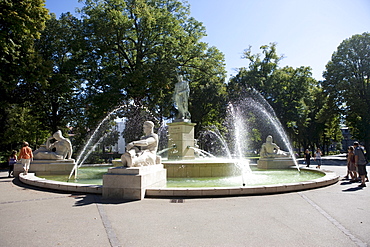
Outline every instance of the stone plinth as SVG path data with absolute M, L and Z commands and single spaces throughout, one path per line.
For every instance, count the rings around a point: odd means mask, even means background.
M 70 174 L 75 164 L 75 160 L 73 159 L 67 159 L 63 160 L 33 160 L 30 165 L 29 172 L 34 173 L 38 176 L 47 175 L 63 175 Z M 20 160 L 14 166 L 14 176 L 17 176 L 21 173 L 23 173 L 23 167 Z
M 289 158 L 262 158 L 258 160 L 257 164 L 257 168 L 262 169 L 285 169 L 290 168 L 290 167 L 295 165 L 293 159 Z
M 103 187 L 102 194 L 104 199 L 127 199 L 140 200 L 144 199 L 145 195 L 146 188 L 161 187 L 166 187 L 167 180 L 166 177 L 166 171 L 161 163 L 157 165 L 146 166 L 140 167 L 121 167 L 109 168 L 107 174 L 103 175 Z
M 240 175 L 240 170 L 236 167 L 235 162 L 231 160 L 217 159 L 204 160 L 200 159 L 194 159 L 196 160 L 170 161 L 172 160 L 163 161 L 163 165 L 167 171 L 167 178 L 185 178 L 190 177 L 194 178 L 199 177 L 220 177 L 233 176 Z
M 193 149 L 188 147 L 194 147 L 194 129 L 195 123 L 185 122 L 174 122 L 168 124 L 168 132 L 169 134 L 168 147 L 176 146 L 176 148 L 169 151 L 168 156 L 168 160 L 173 160 L 194 159 L 195 157 Z

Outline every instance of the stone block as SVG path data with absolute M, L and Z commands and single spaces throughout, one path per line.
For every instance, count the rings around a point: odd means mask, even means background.
M 103 198 L 108 199 L 127 199 L 140 200 L 145 197 L 145 192 L 147 188 L 158 187 L 165 187 L 167 181 L 166 176 L 166 170 L 164 169 L 162 163 L 158 165 L 149 166 L 141 167 L 117 167 L 108 169 L 108 173 L 103 175 L 103 188 L 102 190 Z
M 68 160 L 33 160 L 30 165 L 29 172 L 35 173 L 38 175 L 47 175 L 51 174 L 62 175 L 70 174 L 70 173 L 75 165 L 75 161 L 72 159 Z M 15 164 L 14 169 L 14 175 L 17 176 L 21 173 L 23 173 L 23 167 L 20 161 Z
M 259 159 L 257 163 L 257 168 L 262 169 L 287 169 L 295 165 L 293 159 L 285 158 L 274 158 L 276 159 L 270 158 L 261 158 L 263 159 Z

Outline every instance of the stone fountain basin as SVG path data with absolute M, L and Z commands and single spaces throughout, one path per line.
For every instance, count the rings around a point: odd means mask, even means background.
M 301 168 L 301 170 L 313 170 L 324 174 L 324 176 L 319 178 L 308 181 L 291 183 L 270 185 L 250 186 L 222 187 L 192 188 L 146 188 L 145 197 L 206 197 L 229 196 L 258 195 L 283 193 L 306 190 L 327 186 L 338 182 L 339 176 L 332 171 L 326 170 L 316 170 L 308 168 Z M 19 178 L 21 182 L 34 186 L 56 190 L 71 192 L 87 193 L 102 194 L 102 185 L 94 185 L 60 182 L 49 180 L 37 177 L 34 173 L 29 173 L 27 176 L 20 173 Z
M 240 170 L 234 164 L 239 161 L 235 159 L 211 158 L 199 158 L 195 159 L 172 160 L 162 159 L 162 163 L 167 171 L 167 178 L 172 178 L 195 177 L 195 178 L 202 177 L 219 177 L 240 175 Z M 122 165 L 121 160 L 113 160 L 113 166 L 117 167 Z
M 236 160 L 231 159 L 212 158 L 208 159 L 200 159 L 178 160 L 170 160 L 162 159 L 162 163 L 167 171 L 167 178 L 177 178 L 192 177 L 196 178 L 201 177 L 225 177 L 229 176 L 240 175 L 240 171 L 235 165 Z

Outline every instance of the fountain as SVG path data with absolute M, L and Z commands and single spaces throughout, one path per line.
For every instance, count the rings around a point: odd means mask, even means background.
M 219 140 L 226 152 L 226 158 L 216 158 L 210 153 L 198 147 L 195 142 L 194 133 L 195 123 L 191 123 L 187 105 L 189 89 L 187 82 L 180 77 L 175 89 L 174 99 L 179 113 L 173 123 L 167 123 L 168 129 L 168 146 L 153 156 L 149 155 L 150 161 L 146 158 L 139 162 L 133 161 L 147 151 L 157 150 L 158 138 L 153 131 L 153 125 L 149 128 L 144 126 L 144 131 L 146 135 L 143 139 L 132 142 L 127 145 L 128 153 L 122 156 L 121 166 L 108 169 L 107 173 L 103 177 L 103 185 L 80 185 L 73 183 L 63 183 L 57 188 L 66 186 L 70 191 L 82 189 L 87 192 L 102 193 L 104 198 L 125 199 L 142 199 L 146 196 L 164 197 L 169 196 L 205 196 L 267 194 L 301 190 L 319 187 L 338 182 L 338 176 L 329 172 L 315 171 L 314 174 L 319 174 L 314 180 L 306 178 L 307 173 L 301 173 L 288 139 L 275 115 L 260 103 L 251 98 L 245 99 L 235 104 L 230 104 L 229 109 L 231 124 L 232 139 L 236 142 L 233 155 L 225 140 L 217 129 L 209 130 L 209 134 L 213 135 Z M 263 115 L 265 124 L 271 124 L 276 131 L 278 137 L 283 140 L 284 145 L 288 148 L 288 152 L 281 151 L 279 147 L 271 141 L 269 136 L 262 147 L 262 156 L 257 167 L 250 168 L 249 160 L 243 158 L 245 151 L 242 147 L 248 139 L 247 133 L 240 130 L 247 129 L 243 114 L 252 108 L 245 109 L 248 99 L 254 107 L 255 114 Z M 290 182 L 282 181 L 278 184 L 261 178 L 268 178 L 284 171 L 275 169 L 294 167 L 297 169 L 289 169 L 287 177 L 296 177 Z M 45 180 L 30 177 L 22 177 L 22 181 L 31 180 L 33 185 L 42 183 L 55 189 L 55 182 L 49 183 Z M 185 181 L 186 187 L 183 182 L 179 187 L 172 182 L 180 180 Z M 168 159 L 162 159 L 157 156 L 164 153 L 168 153 Z M 149 147 L 154 141 L 157 145 L 153 150 Z M 222 185 L 214 185 L 215 181 L 223 181 Z M 77 162 L 74 168 L 75 172 L 79 166 Z M 83 160 L 81 154 L 77 160 Z M 262 179 L 264 184 L 258 184 Z M 200 185 L 197 181 L 203 181 Z M 188 184 L 195 182 L 194 185 Z
M 29 172 L 33 173 L 37 173 L 39 175 L 62 174 L 68 174 L 75 165 L 75 161 L 71 158 L 72 154 L 72 147 L 71 143 L 68 139 L 63 137 L 62 133 L 59 129 L 58 131 L 48 138 L 45 144 L 41 145 L 39 149 L 38 149 L 33 152 L 34 158 L 31 163 Z M 18 176 L 23 170 L 22 164 L 19 162 L 17 162 L 14 167 L 14 175 Z

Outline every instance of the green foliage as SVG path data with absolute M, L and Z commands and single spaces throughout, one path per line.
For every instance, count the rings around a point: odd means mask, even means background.
M 35 148 L 39 145 L 43 143 L 50 134 L 42 128 L 42 123 L 39 121 L 37 116 L 29 108 L 25 107 L 20 107 L 16 104 L 12 104 L 7 110 L 7 115 L 9 116 L 7 119 L 6 125 L 10 131 L 5 132 L 4 135 L 3 145 L 6 145 L 10 147 L 10 149 L 20 149 L 23 141 L 28 141 L 32 145 L 31 147 Z
M 35 46 L 45 65 L 48 69 L 48 75 L 46 83 L 36 85 L 33 93 L 35 98 L 33 103 L 38 109 L 41 114 L 41 118 L 44 124 L 44 128 L 54 132 L 66 126 L 71 123 L 71 119 L 78 113 L 78 109 L 81 108 L 78 97 L 81 87 L 82 81 L 79 75 L 80 67 L 83 63 L 82 38 L 79 33 L 82 29 L 82 22 L 68 13 L 62 15 L 58 21 L 53 14 L 47 23 L 46 28 L 42 33 L 41 39 L 37 41 Z
M 352 130 L 354 138 L 365 141 L 365 147 L 370 150 L 370 33 L 364 33 L 355 35 L 348 39 L 344 40 L 333 54 L 331 59 L 326 66 L 326 70 L 324 74 L 325 81 L 323 82 L 323 86 L 327 94 L 333 101 L 333 106 L 345 116 L 346 123 Z
M 189 107 L 194 116 L 193 120 L 202 123 L 217 122 L 219 115 L 214 109 L 220 107 L 225 97 L 224 82 L 225 74 L 223 54 L 214 47 L 208 48 L 206 44 L 199 41 L 205 34 L 205 30 L 202 24 L 189 16 L 189 7 L 176 0 L 146 0 L 126 1 L 122 0 L 108 1 L 90 0 L 85 2 L 85 6 L 82 11 L 85 30 L 84 32 L 87 48 L 91 52 L 86 56 L 83 74 L 86 84 L 84 95 L 89 109 L 87 117 L 91 119 L 103 115 L 107 110 L 115 106 L 132 102 L 137 106 L 145 106 L 160 118 L 161 116 L 172 117 L 175 113 L 172 98 L 174 85 L 177 81 L 176 76 L 179 73 L 189 80 L 191 91 Z M 199 95 L 209 92 L 209 98 L 205 98 Z M 203 107 L 204 111 L 198 113 L 198 107 Z
M 251 54 L 251 47 L 245 51 L 244 56 L 249 62 L 248 67 L 241 68 L 236 76 L 231 79 L 227 87 L 230 98 L 237 101 L 241 95 L 245 95 L 255 89 L 264 97 L 271 106 L 290 137 L 296 144 L 296 146 L 309 147 L 320 146 L 324 144 L 324 139 L 328 140 L 329 136 L 337 140 L 338 136 L 328 133 L 338 133 L 339 129 L 339 124 L 334 124 L 333 120 L 338 115 L 325 115 L 327 118 L 319 120 L 319 114 L 323 108 L 327 108 L 326 103 L 327 101 L 318 82 L 312 78 L 311 67 L 305 67 L 293 68 L 288 66 L 280 68 L 278 63 L 283 57 L 276 55 L 276 43 L 272 43 L 268 46 L 261 46 L 262 53 L 256 54 Z M 253 128 L 256 132 L 258 128 Z M 255 143 L 255 146 L 260 143 Z
M 44 71 L 40 59 L 34 51 L 34 40 L 40 38 L 40 33 L 45 26 L 45 22 L 49 18 L 48 11 L 44 6 L 44 0 L 25 0 L 23 1 L 1 0 L 0 5 L 1 10 L 0 15 L 0 95 L 0 148 L 4 150 L 10 150 L 17 143 L 29 138 L 34 141 L 37 135 L 31 133 L 34 132 L 33 126 L 29 126 L 30 122 L 37 121 L 33 116 L 27 117 L 28 112 L 34 112 L 28 109 L 29 103 L 28 95 L 33 92 L 33 84 L 44 82 L 43 73 Z M 12 114 L 25 116 L 28 120 L 18 123 Z M 15 124 L 20 124 L 19 128 L 12 129 Z M 23 113 L 20 109 L 24 109 Z

